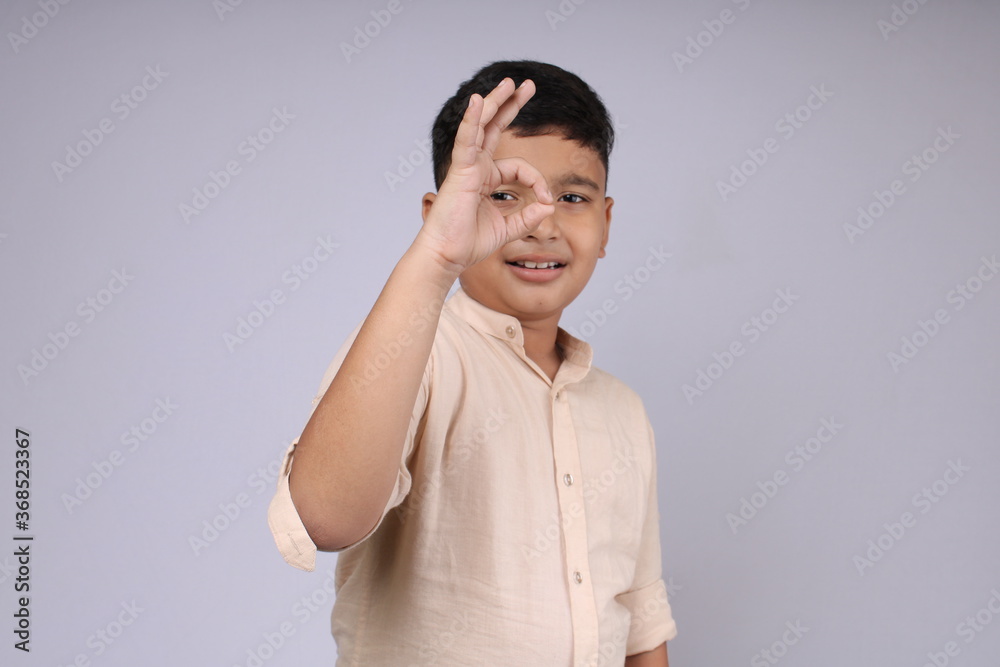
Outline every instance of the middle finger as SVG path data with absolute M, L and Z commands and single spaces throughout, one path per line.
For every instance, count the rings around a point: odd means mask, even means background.
M 503 130 L 507 128 L 521 109 L 535 93 L 534 82 L 526 78 L 518 88 L 514 91 L 512 96 L 508 96 L 496 112 L 491 121 L 484 127 L 483 150 L 492 154 L 498 143 Z

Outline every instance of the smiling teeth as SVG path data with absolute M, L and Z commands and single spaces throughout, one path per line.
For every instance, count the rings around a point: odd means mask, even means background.
M 530 261 L 516 261 L 515 263 L 516 265 L 531 269 L 543 269 L 554 268 L 560 265 L 556 262 L 546 262 L 538 263 Z

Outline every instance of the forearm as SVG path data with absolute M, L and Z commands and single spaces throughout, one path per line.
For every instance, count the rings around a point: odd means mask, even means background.
M 443 266 L 415 244 L 399 261 L 356 337 L 340 368 L 303 431 L 296 449 L 289 480 L 291 495 L 304 525 L 319 549 L 332 550 L 351 544 L 368 532 L 380 516 L 393 488 L 412 411 L 433 343 L 442 304 L 457 274 Z
M 658 647 L 650 651 L 626 657 L 625 663 L 625 667 L 669 667 L 667 648 L 666 642 Z

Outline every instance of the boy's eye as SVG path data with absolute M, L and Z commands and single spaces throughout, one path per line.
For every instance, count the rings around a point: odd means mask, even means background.
M 568 203 L 584 203 L 588 200 L 581 195 L 570 193 L 559 196 L 559 201 L 564 201 Z M 490 196 L 494 201 L 503 201 L 507 202 L 517 200 L 510 192 L 493 192 Z

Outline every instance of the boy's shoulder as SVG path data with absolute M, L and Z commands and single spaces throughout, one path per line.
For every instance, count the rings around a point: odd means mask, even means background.
M 597 366 L 592 365 L 590 371 L 583 381 L 591 385 L 588 389 L 598 392 L 600 398 L 605 402 L 609 410 L 619 411 L 623 410 L 631 413 L 645 416 L 646 412 L 644 403 L 640 395 L 627 383 L 611 373 Z

